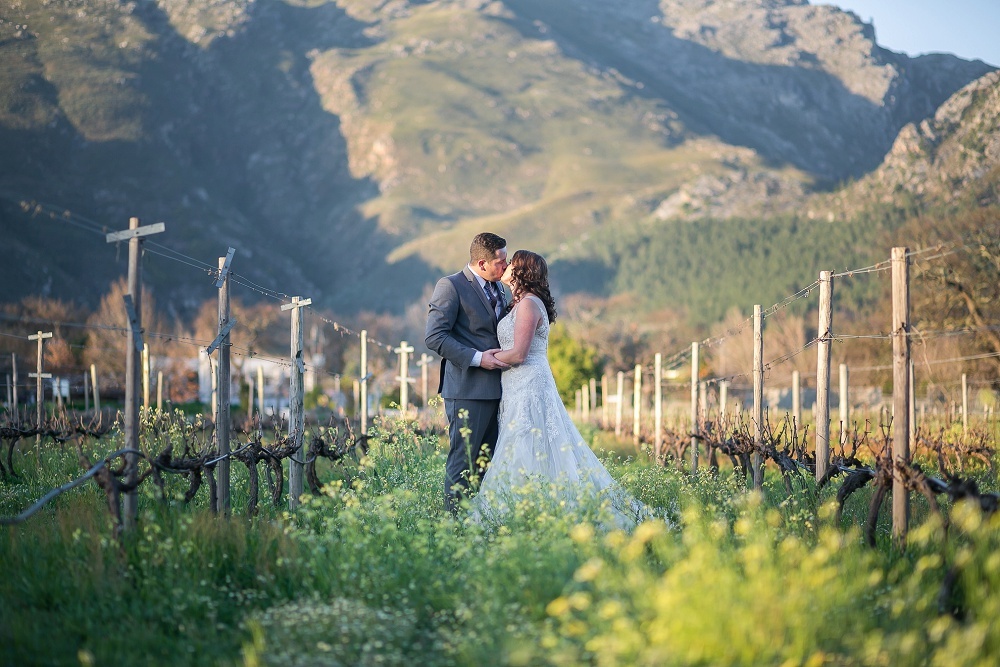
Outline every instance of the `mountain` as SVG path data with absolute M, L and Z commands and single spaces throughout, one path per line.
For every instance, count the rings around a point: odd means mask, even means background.
M 835 8 L 796 0 L 699 1 L 695 0 L 507 0 L 503 1 L 301 0 L 0 0 L 0 230 L 15 261 L 0 264 L 0 300 L 38 292 L 91 303 L 124 268 L 124 255 L 87 228 L 125 229 L 130 215 L 168 226 L 149 251 L 182 253 L 190 268 L 152 254 L 143 268 L 161 303 L 184 313 L 213 293 L 206 267 L 235 246 L 234 270 L 265 293 L 300 294 L 342 312 L 366 309 L 398 312 L 423 296 L 436 275 L 460 267 L 472 234 L 487 228 L 551 257 L 555 277 L 585 274 L 590 288 L 608 294 L 627 289 L 601 255 L 603 240 L 673 221 L 736 218 L 780 219 L 845 182 L 861 182 L 878 169 L 904 127 L 922 128 L 951 96 L 995 68 L 944 54 L 911 58 L 878 47 L 873 26 Z

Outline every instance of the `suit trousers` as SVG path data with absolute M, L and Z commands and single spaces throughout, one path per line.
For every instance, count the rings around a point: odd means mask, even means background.
M 449 423 L 450 446 L 445 469 L 445 508 L 453 514 L 457 512 L 459 503 L 463 497 L 467 497 L 472 474 L 479 480 L 485 471 L 487 462 L 491 457 L 498 438 L 498 419 L 499 399 L 485 400 L 445 399 L 444 404 Z M 486 462 L 480 462 L 481 457 L 485 457 Z M 469 433 L 462 433 L 467 428 Z

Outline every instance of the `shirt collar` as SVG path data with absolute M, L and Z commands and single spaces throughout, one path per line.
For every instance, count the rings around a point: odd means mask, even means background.
M 487 281 L 475 271 L 470 263 L 468 267 L 470 271 L 476 279 L 481 288 L 485 288 Z

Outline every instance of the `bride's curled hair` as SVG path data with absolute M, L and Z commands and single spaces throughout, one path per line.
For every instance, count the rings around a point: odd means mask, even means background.
M 510 261 L 511 275 L 511 285 L 513 296 L 511 308 L 527 293 L 534 294 L 542 300 L 550 323 L 555 321 L 557 314 L 554 301 L 549 288 L 547 263 L 541 255 L 525 250 L 518 250 L 513 255 Z

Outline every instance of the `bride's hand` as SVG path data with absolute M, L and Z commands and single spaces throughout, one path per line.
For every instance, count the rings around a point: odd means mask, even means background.
M 480 364 L 480 367 L 488 370 L 494 370 L 498 369 L 503 370 L 509 368 L 510 365 L 496 358 L 495 353 L 502 351 L 498 348 L 484 351 L 482 357 Z

